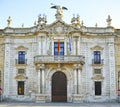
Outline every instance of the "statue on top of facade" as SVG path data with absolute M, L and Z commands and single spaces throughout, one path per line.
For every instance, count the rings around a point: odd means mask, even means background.
M 12 20 L 10 16 L 9 16 L 7 20 L 8 24 L 8 27 L 11 27 L 11 24 Z
M 52 4 L 52 3 L 50 4 L 55 6 L 53 6 L 50 8 L 57 9 L 57 14 L 61 14 L 62 15 L 63 14 L 63 10 L 69 10 L 65 7 L 63 6 L 61 7 L 60 5 L 56 5 Z
M 50 8 L 55 9 L 57 10 L 55 15 L 57 20 L 62 20 L 63 14 L 63 10 L 68 10 L 66 7 L 62 6 L 62 7 L 59 5 L 50 4 L 53 5 L 55 5 Z

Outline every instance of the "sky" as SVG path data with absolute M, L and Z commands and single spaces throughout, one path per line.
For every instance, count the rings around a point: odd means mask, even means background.
M 23 22 L 24 23 L 24 27 L 30 27 L 34 26 L 34 22 L 37 21 L 38 17 L 39 14 L 43 15 L 44 13 L 47 17 L 47 22 L 48 24 L 52 23 L 56 20 L 55 17 L 56 10 L 49 7 L 53 6 L 50 4 L 52 3 L 56 5 L 64 6 L 68 8 L 68 10 L 64 10 L 63 13 L 63 21 L 64 21 L 69 24 L 71 23 L 71 19 L 73 16 L 74 13 L 75 15 L 79 14 L 81 22 L 83 20 L 85 26 L 88 27 L 94 27 L 97 22 L 99 28 L 100 27 L 106 27 L 107 25 L 106 18 L 107 20 L 108 15 L 110 15 L 112 20 L 112 26 L 116 28 L 120 28 L 120 0 L 0 0 L 0 29 L 5 29 L 3 28 L 7 27 L 7 20 L 9 16 L 11 16 L 12 22 L 12 27 L 22 27 Z

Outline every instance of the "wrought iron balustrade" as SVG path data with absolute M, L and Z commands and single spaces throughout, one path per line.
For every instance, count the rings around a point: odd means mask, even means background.
M 103 65 L 104 64 L 104 60 L 102 59 L 98 60 L 94 59 L 92 59 L 92 64 L 97 64 L 95 65 L 99 64 Z
M 15 59 L 15 63 L 18 64 L 27 64 L 27 59 L 23 60 Z

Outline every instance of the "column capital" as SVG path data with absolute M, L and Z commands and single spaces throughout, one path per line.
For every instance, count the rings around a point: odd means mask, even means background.
M 45 64 L 37 64 L 36 67 L 37 71 L 40 69 L 45 69 Z
M 80 64 L 74 64 L 74 69 L 82 69 L 82 65 Z

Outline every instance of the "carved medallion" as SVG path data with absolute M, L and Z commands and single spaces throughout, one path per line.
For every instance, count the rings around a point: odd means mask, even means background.
M 56 27 L 55 29 L 56 33 L 60 34 L 61 33 L 63 32 L 63 28 L 61 27 Z

